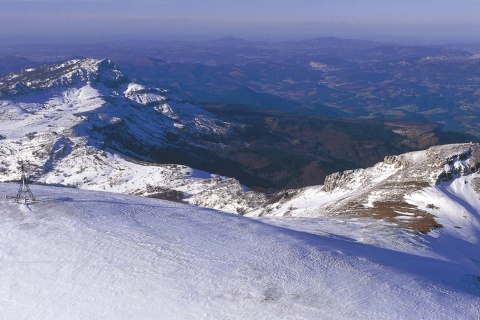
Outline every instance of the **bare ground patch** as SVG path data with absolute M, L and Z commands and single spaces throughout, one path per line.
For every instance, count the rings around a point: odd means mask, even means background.
M 360 204 L 352 204 L 347 211 L 349 214 L 353 214 L 365 217 L 369 217 L 377 219 L 381 219 L 398 225 L 403 228 L 422 233 L 427 233 L 435 229 L 443 227 L 438 223 L 433 215 L 401 200 L 383 200 L 374 202 L 372 207 L 366 207 Z

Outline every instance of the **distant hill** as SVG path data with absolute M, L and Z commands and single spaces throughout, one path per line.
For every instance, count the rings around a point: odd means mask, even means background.
M 299 110 L 300 104 L 268 93 L 257 92 L 247 87 L 239 87 L 239 88 L 228 92 L 218 97 L 216 102 L 220 102 L 230 104 L 246 107 L 255 110 L 277 110 L 289 112 L 298 112 Z

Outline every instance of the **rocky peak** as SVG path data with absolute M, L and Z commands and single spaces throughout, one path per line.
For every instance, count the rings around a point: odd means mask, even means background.
M 398 179 L 403 179 L 415 177 L 418 181 L 423 180 L 427 183 L 433 173 L 437 182 L 450 181 L 459 175 L 466 175 L 480 171 L 480 144 L 472 144 L 449 145 L 433 147 L 425 151 L 419 151 L 398 155 L 386 156 L 383 162 L 379 163 L 372 168 L 351 170 L 334 173 L 326 177 L 323 189 L 328 192 L 338 189 L 351 189 L 360 183 L 364 185 L 372 180 L 377 179 L 376 175 L 380 175 L 384 171 L 390 171 L 393 173 L 395 170 L 402 169 L 398 175 Z
M 0 78 L 0 93 L 7 95 L 16 95 L 21 94 L 30 89 L 44 89 L 59 86 L 69 86 L 84 82 L 97 83 L 101 83 L 108 87 L 116 87 L 126 82 L 126 76 L 121 73 L 111 61 L 88 58 L 86 59 L 79 59 L 67 61 L 63 63 L 51 65 L 46 65 L 35 68 L 24 69 L 18 72 L 12 73 L 4 77 Z

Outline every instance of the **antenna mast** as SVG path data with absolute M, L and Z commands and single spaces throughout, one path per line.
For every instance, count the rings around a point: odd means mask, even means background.
M 28 181 L 25 174 L 25 168 L 23 162 L 21 162 L 21 171 L 22 173 L 20 182 L 20 186 L 16 196 L 14 202 L 27 204 L 27 203 L 32 201 L 36 201 L 36 199 L 30 189 L 28 183 Z

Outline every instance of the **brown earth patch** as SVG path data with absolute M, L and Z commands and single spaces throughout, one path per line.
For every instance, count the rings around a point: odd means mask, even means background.
M 355 204 L 349 207 L 348 213 L 377 219 L 382 219 L 389 222 L 394 223 L 403 228 L 414 231 L 414 232 L 427 233 L 435 229 L 443 227 L 438 223 L 433 215 L 401 200 L 395 200 L 389 201 L 385 201 L 380 201 L 374 202 L 373 207 L 369 208 L 359 204 Z M 408 219 L 402 219 L 402 217 L 408 217 Z

